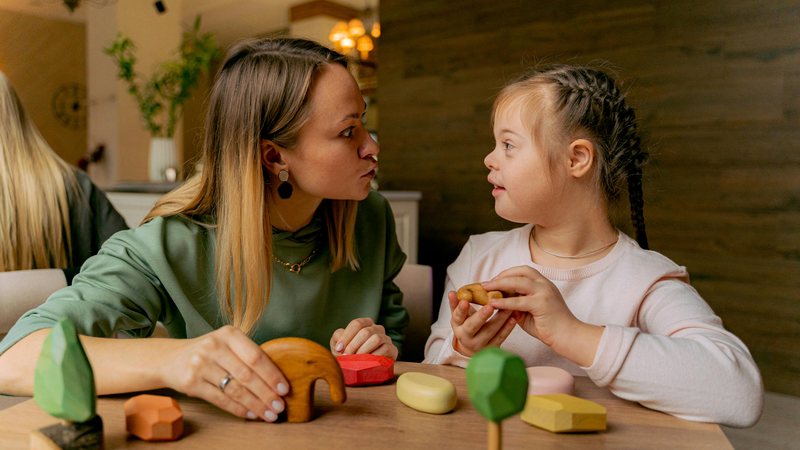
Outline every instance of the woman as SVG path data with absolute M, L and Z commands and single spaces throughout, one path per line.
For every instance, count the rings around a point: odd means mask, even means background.
M 26 112 L 17 94 L 6 76 L 0 71 L 0 312 L 0 335 L 5 333 L 15 318 L 40 303 L 52 292 L 68 285 L 85 260 L 96 253 L 104 241 L 117 231 L 127 228 L 124 220 L 104 195 L 85 174 L 68 165 L 52 150 Z
M 106 337 L 122 331 L 135 336 L 149 336 L 157 320 L 163 322 L 173 339 L 113 339 L 86 337 L 81 339 L 94 367 L 98 393 L 105 394 L 168 387 L 206 400 L 238 416 L 274 421 L 285 406 L 282 397 L 290 391 L 289 383 L 256 343 L 287 335 L 305 337 L 329 345 L 335 353 L 376 353 L 396 358 L 408 318 L 401 304 L 402 295 L 392 281 L 406 260 L 397 243 L 389 204 L 368 187 L 377 167 L 378 148 L 361 123 L 365 104 L 343 56 L 315 43 L 296 39 L 242 41 L 230 51 L 213 86 L 207 118 L 202 173 L 162 200 L 150 214 L 148 224 L 115 236 L 84 267 L 72 286 L 53 295 L 44 306 L 25 315 L 0 345 L 0 391 L 17 394 L 31 393 L 35 360 L 47 330 L 61 315 L 71 318 L 81 334 Z

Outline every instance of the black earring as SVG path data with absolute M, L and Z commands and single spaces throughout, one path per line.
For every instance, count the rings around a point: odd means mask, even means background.
M 292 184 L 288 182 L 289 176 L 288 170 L 283 169 L 279 172 L 278 177 L 281 182 L 277 188 L 278 194 L 281 199 L 289 199 L 293 192 L 293 188 Z

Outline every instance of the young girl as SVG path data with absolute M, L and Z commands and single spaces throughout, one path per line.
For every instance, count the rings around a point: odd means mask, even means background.
M 762 400 L 761 376 L 744 343 L 723 328 L 721 321 L 689 284 L 687 269 L 648 249 L 643 216 L 642 167 L 648 155 L 641 147 L 634 114 L 611 77 L 600 71 L 581 67 L 559 66 L 526 74 L 503 89 L 494 103 L 493 121 L 495 149 L 484 159 L 498 216 L 527 225 L 507 232 L 492 232 L 471 237 L 454 263 L 448 268 L 447 293 L 427 344 L 425 362 L 466 366 L 471 355 L 488 345 L 499 345 L 522 356 L 528 366 L 556 366 L 591 378 L 598 386 L 607 386 L 617 396 L 690 420 L 716 422 L 736 426 L 752 426 L 761 414 Z M 505 291 L 511 295 L 475 310 L 455 297 L 454 288 L 481 280 L 485 289 Z M 627 183 L 636 242 L 615 228 L 609 218 L 609 207 L 618 200 Z
M 391 210 L 385 200 L 369 189 L 377 167 L 378 148 L 361 122 L 365 109 L 364 100 L 343 56 L 311 41 L 290 39 L 244 41 L 231 49 L 217 76 L 209 101 L 202 173 L 165 198 L 153 210 L 146 225 L 114 235 L 83 267 L 72 286 L 53 294 L 43 306 L 24 315 L 0 345 L 0 392 L 30 395 L 32 391 L 34 367 L 46 332 L 62 315 L 70 318 L 83 336 L 82 342 L 93 365 L 99 395 L 167 387 L 204 399 L 237 416 L 274 421 L 285 406 L 283 399 L 292 386 L 257 344 L 281 336 L 307 337 L 331 348 L 334 353 L 374 353 L 396 358 L 408 317 L 401 303 L 402 295 L 393 280 L 406 260 L 397 242 Z M 148 337 L 159 320 L 169 332 L 172 339 L 107 339 L 118 332 Z

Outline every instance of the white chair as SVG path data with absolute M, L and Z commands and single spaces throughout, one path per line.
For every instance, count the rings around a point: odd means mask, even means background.
M 55 291 L 67 285 L 64 273 L 61 269 L 37 269 L 35 270 L 28 270 L 0 272 L 0 338 L 4 337 L 15 323 L 25 312 L 38 306 L 42 303 Z
M 406 263 L 394 281 L 403 293 L 403 304 L 409 312 L 410 322 L 406 332 L 406 338 L 403 349 L 401 360 L 419 362 L 423 360 L 424 347 L 430 332 L 432 321 L 432 304 L 433 298 L 432 275 L 432 266 Z

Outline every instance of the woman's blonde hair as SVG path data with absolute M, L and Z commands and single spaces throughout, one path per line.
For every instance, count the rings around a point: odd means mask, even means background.
M 6 76 L 0 71 L 0 271 L 6 271 L 48 268 L 66 268 L 69 264 L 71 252 L 69 209 L 69 194 L 80 195 L 73 169 L 52 150 L 29 117 Z
M 262 165 L 260 140 L 268 140 L 286 149 L 292 149 L 296 144 L 299 132 L 309 117 L 309 91 L 315 75 L 328 63 L 348 67 L 344 56 L 314 42 L 300 39 L 253 39 L 240 42 L 231 49 L 218 73 L 212 90 L 205 122 L 205 136 L 202 158 L 202 172 L 188 180 L 184 185 L 163 197 L 145 219 L 180 214 L 199 220 L 206 215 L 217 229 L 216 260 L 215 264 L 217 297 L 222 312 L 228 321 L 245 332 L 252 330 L 266 308 L 269 300 L 272 266 L 272 228 L 267 209 L 269 175 Z M 354 243 L 354 231 L 357 202 L 348 200 L 324 200 L 322 205 L 327 225 L 332 271 L 347 266 L 354 269 L 358 267 Z

